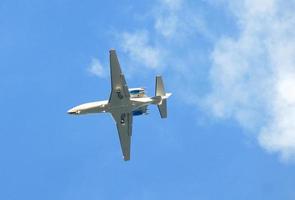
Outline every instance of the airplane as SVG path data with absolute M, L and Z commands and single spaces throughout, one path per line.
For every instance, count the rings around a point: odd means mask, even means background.
M 147 108 L 150 104 L 157 105 L 160 113 L 161 118 L 167 118 L 167 100 L 173 93 L 166 93 L 164 87 L 163 81 L 161 76 L 156 76 L 155 96 L 152 97 L 148 97 L 144 88 L 128 88 L 124 75 L 121 70 L 117 55 L 115 50 L 111 49 L 109 52 L 110 54 L 110 65 L 111 87 L 111 91 L 110 96 L 108 100 L 91 102 L 79 105 L 68 110 L 68 114 L 76 115 L 80 115 L 94 113 L 110 113 L 116 123 L 117 128 L 120 141 L 121 148 L 124 160 L 126 161 L 130 160 L 130 152 L 132 129 L 133 116 L 138 116 L 142 115 L 147 114 Z

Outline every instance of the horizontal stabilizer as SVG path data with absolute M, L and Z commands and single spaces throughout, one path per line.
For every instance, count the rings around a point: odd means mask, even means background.
M 159 111 L 161 116 L 161 118 L 167 118 L 167 100 L 165 99 L 163 99 L 161 104 L 159 105 L 158 106 Z
M 155 95 L 154 100 L 158 100 L 158 106 L 157 104 L 161 117 L 162 118 L 167 118 L 167 105 L 166 94 L 163 81 L 161 76 L 156 76 L 156 82 Z

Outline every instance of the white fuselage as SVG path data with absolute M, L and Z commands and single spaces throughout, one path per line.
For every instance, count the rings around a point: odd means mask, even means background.
M 134 115 L 138 115 L 145 114 L 146 112 L 146 107 L 150 104 L 159 104 L 161 101 L 161 99 L 146 96 L 144 88 L 131 88 L 133 89 L 129 89 L 130 95 L 130 104 L 111 105 L 108 100 L 91 102 L 82 104 L 74 107 L 69 110 L 68 111 L 69 114 L 73 114 L 77 115 L 95 113 L 108 112 L 112 112 L 116 110 L 116 109 L 125 110 L 128 112 L 133 112 Z M 170 96 L 168 93 L 167 98 Z

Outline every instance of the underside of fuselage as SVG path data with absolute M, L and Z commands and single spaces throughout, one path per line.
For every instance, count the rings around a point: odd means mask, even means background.
M 123 112 L 121 111 L 127 112 L 131 112 L 133 116 L 137 116 L 141 115 L 146 114 L 148 109 L 147 108 L 151 101 L 147 100 L 151 98 L 147 97 L 138 97 L 134 98 L 134 97 L 130 99 L 130 104 L 126 105 L 113 105 L 108 102 L 108 100 L 85 103 L 77 106 L 69 110 L 68 111 L 69 114 L 78 115 L 101 113 L 110 112 L 108 113 L 117 112 Z
M 147 114 L 149 104 L 156 104 L 160 103 L 161 99 L 159 98 L 152 97 L 148 97 L 144 88 L 131 88 L 130 90 L 129 88 L 130 96 L 129 103 L 127 104 L 123 104 L 113 105 L 107 100 L 103 101 L 99 101 L 82 104 L 73 108 L 68 111 L 69 114 L 79 115 L 84 114 L 99 113 L 110 112 L 108 113 L 119 112 L 131 112 L 133 116 L 139 116 L 145 114 Z

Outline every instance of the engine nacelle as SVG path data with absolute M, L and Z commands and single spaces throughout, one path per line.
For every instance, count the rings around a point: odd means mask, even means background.
M 135 110 L 132 112 L 133 116 L 137 116 L 145 114 L 147 114 L 147 106 L 145 106 L 140 108 L 139 108 Z
M 145 89 L 143 88 L 130 88 L 129 91 L 131 98 L 137 98 L 144 97 L 146 96 Z

